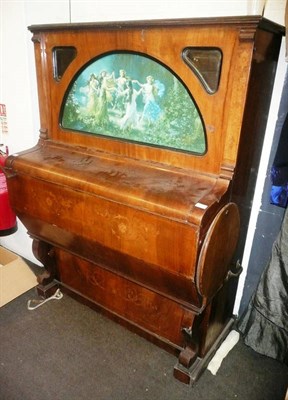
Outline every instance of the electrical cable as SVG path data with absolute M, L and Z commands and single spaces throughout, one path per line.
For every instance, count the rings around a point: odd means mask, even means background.
M 31 311 L 32 310 L 34 310 L 41 306 L 47 302 L 51 300 L 59 300 L 63 298 L 63 295 L 59 288 L 57 290 L 55 293 L 55 294 L 48 298 L 43 300 L 29 300 L 27 303 L 27 309 Z M 35 305 L 31 305 L 32 303 L 37 304 Z

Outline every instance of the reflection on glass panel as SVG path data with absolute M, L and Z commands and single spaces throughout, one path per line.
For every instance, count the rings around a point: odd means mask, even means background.
M 208 93 L 213 94 L 218 90 L 220 79 L 222 60 L 222 53 L 219 49 L 215 48 L 194 48 L 186 48 L 183 52 L 183 59 L 189 66 L 197 76 Z
M 54 79 L 59 80 L 61 80 L 62 77 L 67 68 L 76 56 L 77 52 L 75 48 L 73 47 L 55 47 L 53 50 L 53 71 Z
M 62 107 L 61 124 L 63 128 L 120 139 L 158 146 L 165 147 L 202 154 L 206 151 L 206 138 L 201 116 L 190 94 L 182 82 L 167 68 L 149 57 L 134 53 L 118 52 L 102 56 L 95 60 L 82 70 L 73 81 L 64 99 Z

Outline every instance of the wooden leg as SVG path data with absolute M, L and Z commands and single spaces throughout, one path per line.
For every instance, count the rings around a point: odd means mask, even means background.
M 188 311 L 183 325 L 187 326 L 187 320 L 189 328 L 183 328 L 182 332 L 184 339 L 185 345 L 179 356 L 178 361 L 174 368 L 174 377 L 184 383 L 193 385 L 198 379 L 205 369 L 224 339 L 225 339 L 232 327 L 234 320 L 226 317 L 226 311 L 220 307 L 223 303 L 222 295 L 220 292 L 205 308 L 201 314 L 188 319 Z
M 217 350 L 225 339 L 231 330 L 234 323 L 234 319 L 230 319 L 222 331 L 208 351 L 206 353 L 204 357 L 202 357 L 197 353 L 192 351 L 190 357 L 189 363 L 183 363 L 183 359 L 187 358 L 189 351 L 189 346 L 184 349 L 180 354 L 178 362 L 174 367 L 174 377 L 183 383 L 187 384 L 192 386 L 200 377 L 204 371 L 208 364 L 215 354 Z
M 185 326 L 181 329 L 185 344 L 183 349 L 180 353 L 178 358 L 178 362 L 174 368 L 174 377 L 183 383 L 188 384 L 190 383 L 190 375 L 189 370 L 194 363 L 196 362 L 198 354 L 198 344 L 196 339 L 195 341 L 195 335 L 194 326 L 195 316 L 192 312 L 186 311 L 182 322 Z
M 32 248 L 33 253 L 36 258 L 44 265 L 44 269 L 43 273 L 37 276 L 37 280 L 39 284 L 36 289 L 39 296 L 44 297 L 42 298 L 47 298 L 53 295 L 56 291 L 59 285 L 54 281 L 56 277 L 56 268 L 54 254 L 54 248 L 49 244 L 45 242 L 41 241 L 37 239 L 33 239 Z

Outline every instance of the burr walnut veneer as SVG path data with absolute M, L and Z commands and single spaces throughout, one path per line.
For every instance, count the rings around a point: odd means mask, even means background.
M 57 285 L 178 356 L 174 376 L 187 384 L 195 381 L 231 327 L 233 321 L 231 317 L 237 279 L 229 279 L 239 273 L 247 223 L 283 30 L 280 26 L 256 16 L 240 17 L 75 24 L 36 25 L 29 27 L 34 37 L 41 127 L 38 144 L 34 148 L 9 156 L 5 167 L 12 207 L 32 237 L 34 254 L 44 265 L 45 271 L 39 278 L 39 293 L 46 295 Z

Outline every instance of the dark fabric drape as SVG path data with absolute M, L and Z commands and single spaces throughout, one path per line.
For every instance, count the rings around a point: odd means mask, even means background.
M 270 259 L 262 275 L 255 293 L 250 301 L 247 309 L 238 325 L 240 331 L 243 335 L 245 343 L 259 353 L 278 360 L 288 365 L 288 212 L 287 208 L 288 198 L 288 112 L 281 130 L 280 137 L 270 174 L 272 185 L 270 193 L 270 202 L 275 205 L 286 208 L 280 232 L 273 245 Z
M 273 245 L 271 257 L 269 262 L 261 278 L 256 291 L 250 302 L 247 310 L 238 325 L 239 330 L 243 335 L 245 344 L 252 348 L 259 353 L 278 360 L 288 365 L 288 211 L 286 210 L 280 233 Z

